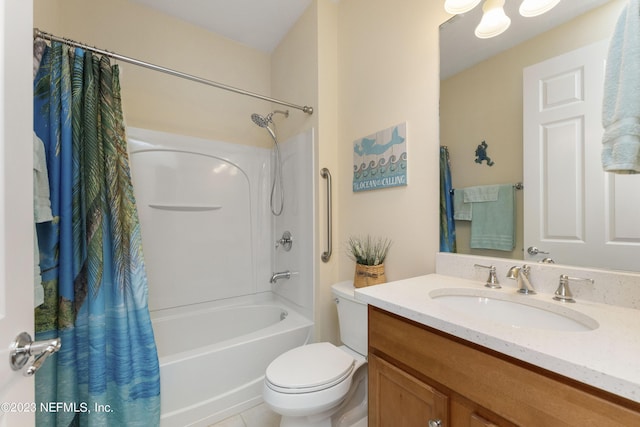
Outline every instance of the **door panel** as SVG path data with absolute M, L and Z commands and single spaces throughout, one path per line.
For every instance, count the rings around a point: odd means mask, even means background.
M 627 203 L 626 198 L 637 196 L 639 177 L 632 175 L 606 174 L 605 199 L 606 205 L 606 224 L 607 228 L 606 241 L 609 244 L 636 244 L 640 243 L 640 228 L 637 221 L 640 217 L 640 203 L 633 204 Z
M 26 331 L 33 335 L 34 299 L 33 248 L 32 123 L 32 1 L 5 1 L 0 4 L 0 45 L 0 125 L 0 426 L 34 426 L 34 379 L 24 377 L 21 372 L 14 372 L 9 365 L 9 345 L 21 331 Z
M 640 175 L 616 175 L 603 172 L 601 161 L 602 140 L 601 109 L 605 62 L 609 42 L 603 41 L 576 50 L 526 68 L 523 75 L 524 204 L 524 234 L 525 248 L 536 247 L 542 252 L 536 255 L 524 254 L 527 259 L 537 261 L 543 257 L 551 257 L 556 263 L 637 271 L 637 261 L 640 257 L 640 201 L 636 191 L 640 186 Z
M 583 140 L 583 118 L 570 118 L 542 126 L 542 139 L 541 146 L 543 151 L 540 156 L 546 166 L 540 170 L 540 181 L 543 186 L 542 193 L 543 197 L 540 202 L 542 228 L 540 232 L 541 239 L 550 240 L 583 241 L 584 235 L 584 183 L 582 176 Z M 570 163 L 565 159 L 576 159 Z

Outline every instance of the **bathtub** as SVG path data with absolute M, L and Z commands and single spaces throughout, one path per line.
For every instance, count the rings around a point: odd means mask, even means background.
M 152 312 L 152 321 L 159 355 L 161 384 L 161 427 L 186 426 L 207 426 L 262 402 L 262 384 L 266 367 L 275 357 L 292 348 L 305 344 L 309 341 L 313 323 L 267 292 L 266 295 L 256 295 L 228 300 Z

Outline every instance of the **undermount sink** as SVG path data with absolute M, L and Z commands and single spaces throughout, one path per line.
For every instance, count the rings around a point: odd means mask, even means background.
M 597 329 L 599 325 L 596 320 L 584 314 L 556 303 L 542 301 L 526 296 L 492 291 L 467 288 L 445 288 L 431 291 L 429 295 L 432 299 L 452 310 L 472 316 L 494 321 L 508 325 L 514 328 L 531 328 L 564 331 L 588 331 Z

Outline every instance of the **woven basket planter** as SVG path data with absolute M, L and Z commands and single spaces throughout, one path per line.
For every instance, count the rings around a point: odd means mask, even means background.
M 386 282 L 386 278 L 384 264 L 381 264 L 373 266 L 369 266 L 356 263 L 355 273 L 354 280 L 354 287 L 359 288 L 384 283 Z

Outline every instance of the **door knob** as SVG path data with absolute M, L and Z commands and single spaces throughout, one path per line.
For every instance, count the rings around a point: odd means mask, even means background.
M 430 419 L 428 422 L 428 426 L 431 427 L 442 427 L 442 423 L 440 419 Z
M 28 362 L 31 356 L 34 356 L 34 359 L 24 372 L 25 376 L 33 376 L 50 355 L 58 351 L 61 347 L 61 338 L 56 338 L 51 340 L 33 341 L 30 335 L 26 332 L 21 332 L 10 346 L 10 366 L 15 371 L 22 369 Z
M 540 250 L 536 247 L 534 246 L 530 246 L 527 250 L 527 252 L 531 255 L 545 254 L 549 254 L 549 252 L 545 252 Z

